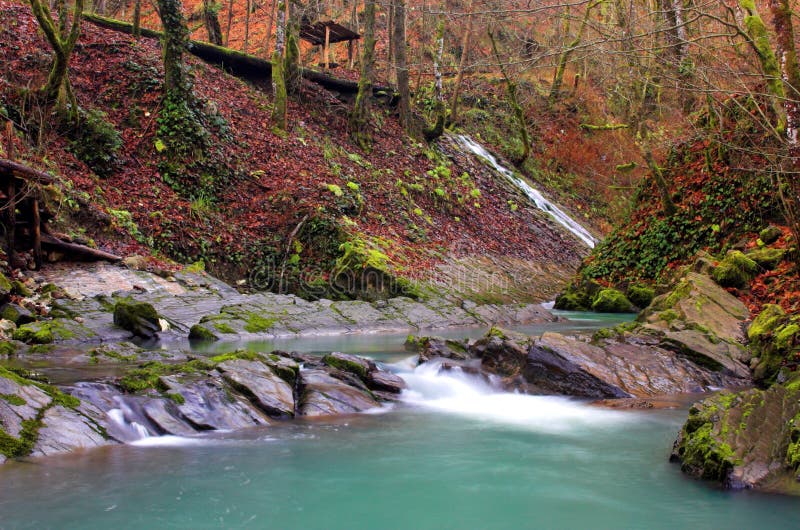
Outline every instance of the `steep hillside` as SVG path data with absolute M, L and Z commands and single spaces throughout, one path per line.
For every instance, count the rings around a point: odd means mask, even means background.
M 257 288 L 286 289 L 311 296 L 356 294 L 344 286 L 331 294 L 329 277 L 337 272 L 374 267 L 406 279 L 438 274 L 433 267 L 466 255 L 509 258 L 533 288 L 539 283 L 553 289 L 578 262 L 586 248 L 523 198 L 506 181 L 472 157 L 463 156 L 447 138 L 435 146 L 422 145 L 405 136 L 389 109 L 375 108 L 375 147 L 369 154 L 361 152 L 346 140 L 348 107 L 317 85 L 305 82 L 298 98 L 290 104 L 290 131 L 285 136 L 271 131 L 271 96 L 194 59 L 188 60 L 194 79 L 194 90 L 204 103 L 212 137 L 205 167 L 185 176 L 183 185 L 164 181 L 162 152 L 155 136 L 159 123 L 163 74 L 157 41 L 139 40 L 84 24 L 71 64 L 71 78 L 80 106 L 92 114 L 86 130 L 104 130 L 104 138 L 119 138 L 119 146 L 84 135 L 80 140 L 47 126 L 52 118 L 25 97 L 26 88 L 41 85 L 49 63 L 48 49 L 26 4 L 4 1 L 0 3 L 0 44 L 5 53 L 0 90 L 1 112 L 15 123 L 14 149 L 18 159 L 59 176 L 61 185 L 51 209 L 57 216 L 52 229 L 125 255 L 149 253 L 149 247 L 182 263 L 202 261 L 216 275 Z M 403 281 L 392 291 L 415 295 L 415 288 Z

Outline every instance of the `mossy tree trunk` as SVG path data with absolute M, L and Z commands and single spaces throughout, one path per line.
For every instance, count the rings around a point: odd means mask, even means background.
M 350 116 L 350 131 L 353 141 L 367 152 L 371 147 L 371 136 L 368 130 L 371 107 L 370 102 L 372 97 L 374 58 L 374 53 L 376 40 L 374 31 L 376 6 L 375 0 L 365 0 L 363 45 L 361 59 L 361 68 L 357 94 L 354 106 Z
M 185 100 L 189 97 L 190 86 L 182 59 L 189 41 L 189 31 L 182 13 L 181 0 L 157 0 L 161 20 L 163 28 L 162 49 L 162 54 L 164 70 L 164 93 L 166 99 Z
M 277 7 L 276 42 L 272 58 L 272 72 L 271 72 L 273 95 L 274 99 L 272 118 L 276 128 L 285 131 L 287 128 L 287 99 L 286 84 L 284 72 L 284 55 L 286 28 L 285 4 L 282 0 Z
M 41 0 L 29 0 L 33 13 L 53 51 L 53 58 L 48 78 L 45 84 L 39 91 L 47 103 L 55 102 L 58 110 L 65 113 L 70 120 L 77 119 L 78 113 L 77 103 L 70 82 L 68 72 L 69 59 L 80 35 L 80 27 L 84 3 L 83 0 L 76 0 L 73 7 L 71 24 L 69 20 L 68 8 L 63 0 L 58 0 L 55 5 L 58 16 L 58 22 L 54 21 L 48 2 Z
M 450 102 L 450 114 L 448 120 L 450 124 L 456 124 L 458 117 L 458 109 L 460 93 L 470 48 L 473 20 L 472 8 L 473 4 L 471 0 L 466 6 L 467 14 L 467 19 L 461 43 L 461 54 Z
M 407 62 L 406 21 L 406 7 L 405 0 L 394 0 L 392 5 L 393 19 L 392 45 L 398 93 L 399 94 L 398 111 L 401 124 L 408 132 L 411 127 L 410 92 L 409 83 L 409 75 Z
M 208 37 L 210 43 L 221 46 L 223 42 L 221 26 L 218 17 L 218 12 L 219 8 L 217 4 L 213 3 L 212 0 L 203 0 L 203 18 Z
M 300 62 L 299 33 L 299 24 L 297 15 L 293 10 L 289 2 L 288 8 L 285 14 L 286 22 L 284 68 L 284 73 L 287 95 L 295 95 L 299 93 L 301 81 Z
M 791 8 L 787 0 L 770 0 L 769 4 L 777 43 L 777 54 L 780 63 L 785 96 L 783 103 L 786 119 L 786 127 L 785 136 L 787 144 L 787 153 L 786 162 L 781 169 L 779 187 L 785 216 L 794 236 L 795 242 L 795 262 L 800 267 L 800 230 L 800 147 L 798 143 L 798 127 L 800 127 L 800 66 L 797 58 Z
M 755 0 L 739 0 L 740 7 L 747 13 L 744 19 L 747 34 L 749 41 L 757 56 L 764 75 L 766 79 L 768 91 L 773 97 L 773 107 L 777 120 L 775 128 L 780 135 L 786 130 L 786 118 L 781 103 L 785 99 L 785 94 L 780 66 L 771 46 L 767 29 L 755 5 Z
M 565 70 L 571 56 L 580 44 L 582 40 L 592 9 L 599 4 L 603 0 L 592 0 L 587 6 L 578 31 L 574 38 L 560 54 L 554 77 L 549 95 L 549 103 L 554 103 L 558 100 L 563 82 Z M 568 6 L 564 16 L 569 17 Z
M 522 152 L 519 159 L 514 162 L 522 164 L 530 155 L 530 138 L 527 130 L 527 126 L 524 111 L 518 101 L 517 94 L 517 84 L 511 79 L 499 53 L 495 37 L 490 29 L 488 33 L 491 42 L 493 54 L 502 74 L 506 82 L 508 100 L 518 124 L 522 146 Z
M 436 37 L 434 43 L 434 59 L 433 63 L 434 79 L 434 95 L 435 101 L 434 112 L 435 122 L 433 126 L 426 129 L 424 133 L 426 140 L 431 141 L 443 135 L 447 112 L 443 92 L 442 76 L 441 67 L 443 59 L 444 41 L 444 21 L 442 18 L 437 25 Z

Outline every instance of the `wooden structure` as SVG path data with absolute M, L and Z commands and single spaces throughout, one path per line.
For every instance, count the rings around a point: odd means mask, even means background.
M 43 246 L 63 253 L 77 256 L 85 259 L 119 261 L 121 257 L 82 245 L 65 241 L 48 233 L 46 222 L 48 213 L 42 209 L 42 187 L 57 182 L 51 175 L 14 161 L 13 125 L 9 120 L 5 127 L 7 159 L 0 158 L 0 209 L 6 242 L 6 253 L 10 267 L 15 268 L 16 254 L 18 248 L 32 249 L 35 267 L 40 268 L 43 262 Z
M 322 65 L 327 69 L 331 67 L 330 60 L 330 45 L 339 42 L 348 42 L 348 58 L 352 64 L 353 54 L 353 42 L 360 39 L 360 35 L 345 27 L 333 21 L 320 21 L 313 23 L 304 21 L 300 28 L 300 39 L 317 46 L 321 46 L 323 58 Z

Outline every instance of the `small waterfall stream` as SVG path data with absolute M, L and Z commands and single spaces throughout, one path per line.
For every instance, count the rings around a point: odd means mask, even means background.
M 591 248 L 595 246 L 597 240 L 581 225 L 553 203 L 545 198 L 541 193 L 500 163 L 495 156 L 490 153 L 482 146 L 466 135 L 454 135 L 456 141 L 471 153 L 487 160 L 494 169 L 522 191 L 538 208 L 547 213 L 558 223 Z

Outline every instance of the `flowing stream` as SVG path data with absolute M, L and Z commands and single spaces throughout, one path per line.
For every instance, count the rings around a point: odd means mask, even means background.
M 338 343 L 339 349 L 354 352 L 364 350 L 403 377 L 409 385 L 402 402 L 371 413 L 324 421 L 275 422 L 272 426 L 191 438 L 147 437 L 133 444 L 0 465 L 0 528 L 64 529 L 145 528 L 405 529 L 634 528 L 794 528 L 800 515 L 800 505 L 795 498 L 720 491 L 682 475 L 677 465 L 666 462 L 672 442 L 686 415 L 686 410 L 612 411 L 565 398 L 521 395 L 495 391 L 489 381 L 457 371 L 440 372 L 435 364 L 414 368 L 413 358 L 402 352 L 402 336 L 395 335 L 370 350 L 361 340 Z M 304 344 L 307 350 L 325 349 L 331 344 L 321 342 Z
M 598 242 L 583 226 L 573 219 L 556 205 L 544 197 L 540 192 L 498 161 L 496 157 L 490 153 L 481 145 L 468 136 L 456 134 L 455 138 L 460 145 L 474 154 L 488 161 L 494 169 L 522 191 L 537 207 L 550 215 L 552 219 L 562 226 L 591 248 Z

